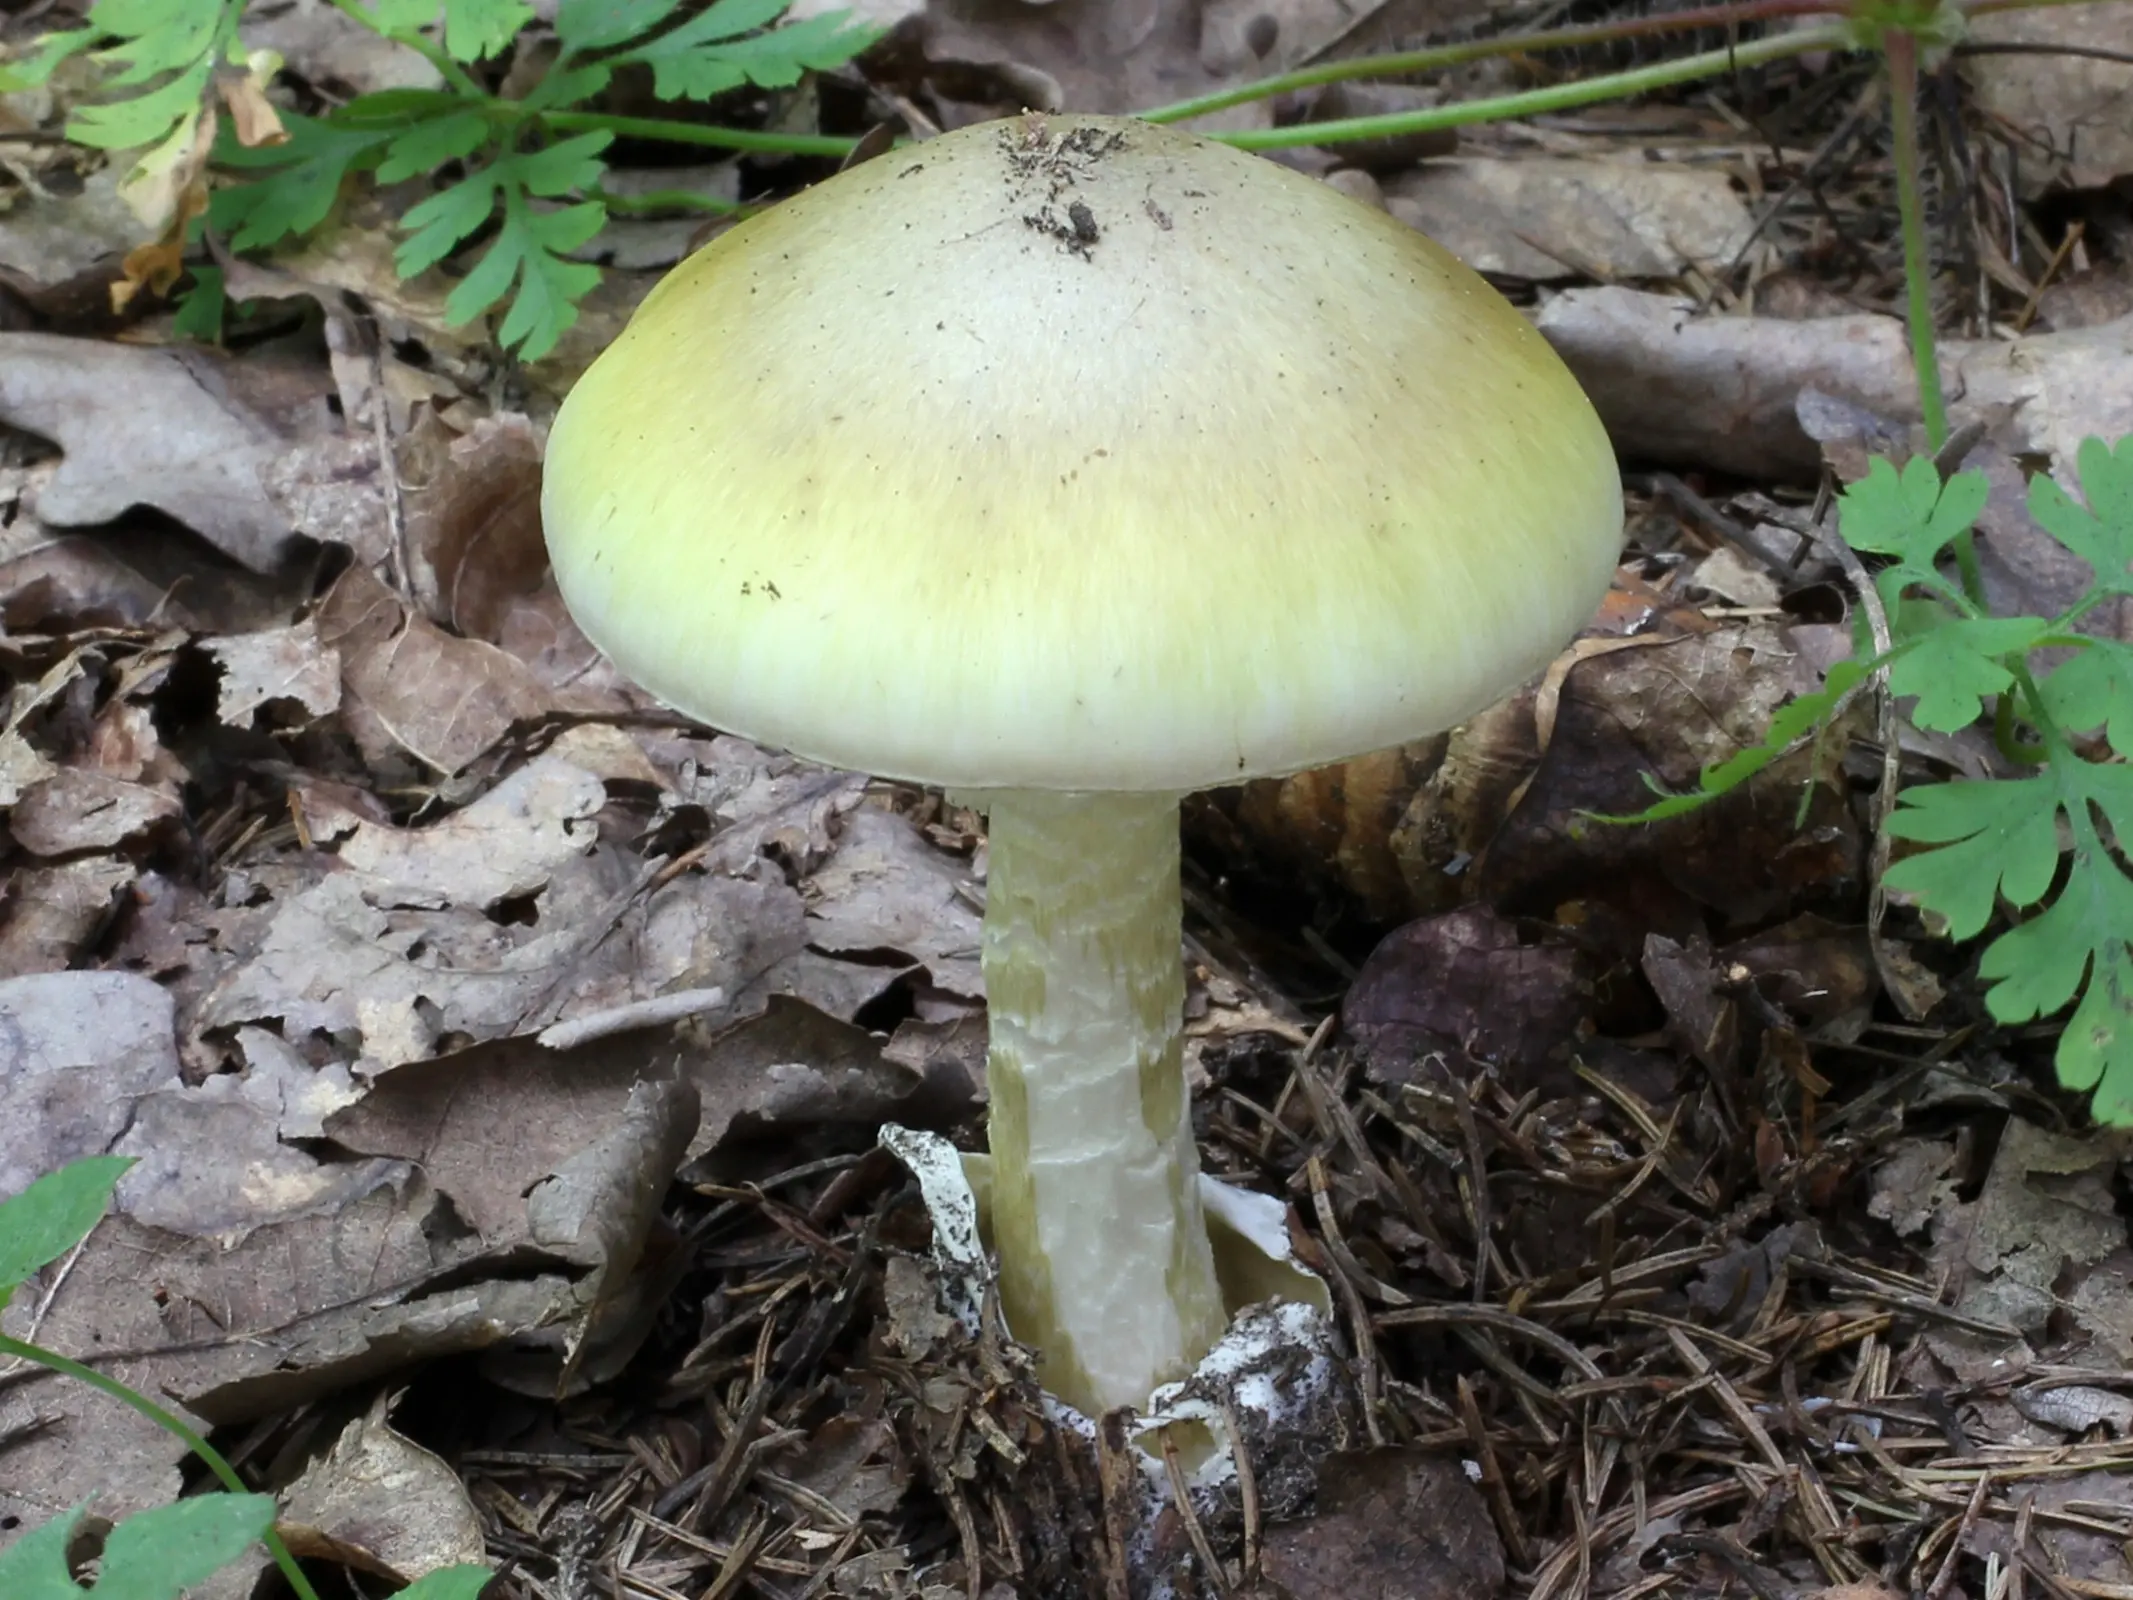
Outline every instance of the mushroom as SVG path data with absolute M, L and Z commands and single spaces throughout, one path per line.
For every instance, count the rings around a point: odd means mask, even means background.
M 1548 345 L 1482 280 L 1420 234 L 1301 175 L 1219 144 L 1127 118 L 1033 114 L 965 129 L 867 161 L 731 229 L 669 274 L 567 397 L 549 439 L 542 515 L 566 604 L 592 640 L 651 694 L 718 727 L 837 766 L 944 787 L 991 819 L 982 961 L 990 1014 L 991 1226 L 1004 1312 L 1053 1393 L 1093 1416 L 1188 1374 L 1227 1322 L 1203 1215 L 1181 1046 L 1179 800 L 1189 791 L 1323 764 L 1447 729 L 1536 673 L 1587 618 L 1606 591 L 1623 533 L 1618 469 L 1594 410 Z

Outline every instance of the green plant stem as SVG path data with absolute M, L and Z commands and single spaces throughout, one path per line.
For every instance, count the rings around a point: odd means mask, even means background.
M 584 192 L 585 198 L 599 201 L 616 215 L 634 215 L 666 210 L 688 210 L 722 215 L 743 214 L 756 209 L 743 202 L 726 200 L 683 189 L 656 190 L 636 195 L 622 195 L 603 188 L 594 188 Z
M 117 1380 L 41 1346 L 0 1334 L 0 1352 L 38 1364 L 89 1386 L 122 1403 L 176 1437 L 198 1456 L 230 1492 L 243 1495 L 254 1492 L 220 1453 L 206 1439 L 173 1414 Z M 317 1593 L 274 1528 L 269 1526 L 261 1538 L 299 1600 L 319 1600 Z
M 1920 169 L 1920 149 L 1917 118 L 1918 64 L 1916 36 L 1893 27 L 1883 34 L 1882 49 L 1890 83 L 1890 117 L 1907 296 L 1907 318 L 1921 409 L 1929 448 L 1937 452 L 1947 439 L 1948 424 L 1938 369 L 1931 297 L 1931 264 L 1927 250 Z
M 1612 43 L 1638 37 L 1725 27 L 1788 16 L 1826 14 L 1843 10 L 1828 0 L 1747 0 L 1743 3 L 1713 5 L 1611 22 L 1478 39 L 1413 51 L 1382 54 L 1323 63 L 1139 113 L 1143 121 L 1166 123 L 1186 120 L 1273 96 L 1344 81 L 1420 74 L 1501 56 Z
M 1814 51 L 1847 47 L 1845 26 L 1831 24 L 1571 83 L 1422 110 L 1278 128 L 1208 133 L 1209 138 L 1248 150 L 1266 150 L 1405 136 L 1474 124 L 1540 115 L 1646 92 Z
M 838 136 L 781 134 L 695 124 L 674 120 L 617 116 L 594 112 L 550 111 L 524 114 L 537 117 L 549 129 L 565 132 L 607 130 L 619 137 L 640 138 L 739 151 L 839 158 L 850 154 L 858 141 Z
M 1922 419 L 1930 451 L 1938 452 L 1948 437 L 1948 423 L 1938 364 L 1932 298 L 1932 275 L 1925 228 L 1917 115 L 1918 47 L 1915 34 L 1891 27 L 1882 33 L 1881 46 L 1890 86 L 1890 118 L 1906 288 L 1907 324 Z M 1967 529 L 1952 542 L 1963 590 L 1974 606 L 1984 607 L 1985 595 L 1973 533 Z

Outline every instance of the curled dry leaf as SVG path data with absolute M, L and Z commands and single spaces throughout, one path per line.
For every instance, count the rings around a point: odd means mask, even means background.
M 482 1561 L 487 1553 L 480 1518 L 456 1472 L 446 1461 L 392 1429 L 387 1417 L 396 1396 L 382 1393 L 366 1414 L 349 1422 L 325 1453 L 310 1464 L 282 1494 L 277 1526 L 289 1548 L 299 1556 L 328 1560 L 395 1582 L 406 1582 L 439 1568 Z
M 570 1060 L 569 1111 L 535 1100 L 515 1142 L 498 1143 L 498 1107 L 528 1103 L 511 1084 L 471 1111 L 463 1141 L 434 1113 L 414 1146 L 421 1162 L 360 1149 L 323 1164 L 283 1138 L 315 1136 L 320 1126 L 297 1081 L 302 1065 L 255 1036 L 251 1071 L 185 1086 L 172 1043 L 173 998 L 150 980 L 123 974 L 60 973 L 0 981 L 0 1193 L 83 1154 L 119 1153 L 139 1160 L 120 1185 L 114 1211 L 67 1270 L 33 1281 L 3 1315 L 11 1333 L 39 1317 L 39 1338 L 62 1352 L 99 1357 L 105 1369 L 203 1425 L 247 1420 L 427 1357 L 484 1348 L 583 1316 L 642 1249 L 644 1232 L 694 1120 L 692 1093 L 669 1095 L 651 1136 L 640 1134 L 630 1086 L 642 1066 L 638 1051 L 588 1049 Z M 35 1378 L 0 1387 L 0 1434 L 11 1438 L 0 1515 L 35 1523 L 93 1493 L 111 1515 L 170 1498 L 183 1447 L 134 1413 L 83 1388 Z M 526 1200 L 527 1178 L 575 1173 L 593 1182 L 560 1182 L 540 1222 Z
M 367 758 L 375 763 L 402 751 L 443 775 L 457 773 L 495 746 L 516 723 L 538 716 L 553 703 L 524 665 L 493 645 L 450 635 L 412 611 L 367 568 L 357 565 L 345 572 L 322 602 L 314 620 L 320 641 L 339 653 L 346 701 L 342 713 Z
M 1740 926 L 1775 920 L 1824 902 L 1839 903 L 1863 881 L 1864 847 L 1859 825 L 1834 779 L 1855 723 L 1772 764 L 1756 779 L 1707 806 L 1659 823 L 1617 827 L 1594 818 L 1640 811 L 1651 799 L 1648 775 L 1670 789 L 1688 790 L 1703 769 L 1760 740 L 1773 711 L 1797 694 L 1820 686 L 1820 673 L 1776 621 L 1734 621 L 1645 648 L 1614 651 L 1579 661 L 1563 679 L 1549 742 L 1525 791 L 1476 868 L 1475 896 L 1508 910 L 1550 914 L 1571 900 L 1612 910 L 1644 928 L 1669 926 L 1690 903 Z

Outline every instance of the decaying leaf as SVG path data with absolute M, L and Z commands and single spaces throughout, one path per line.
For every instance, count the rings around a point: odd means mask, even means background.
M 22 849 L 47 857 L 118 847 L 136 841 L 159 825 L 174 823 L 180 811 L 177 795 L 165 786 L 129 782 L 105 773 L 79 768 L 63 768 L 24 789 L 8 818 L 8 829 Z
M 2107 0 L 2101 4 L 2004 13 L 1977 19 L 1973 36 L 1983 44 L 2013 44 L 2016 50 L 1974 55 L 1964 62 L 1982 109 L 2010 126 L 2024 141 L 2023 159 L 2016 165 L 2026 194 L 2035 195 L 2058 183 L 2072 188 L 2101 188 L 2133 171 L 2133 90 L 2120 63 L 2082 52 L 2125 52 L 2133 41 L 2133 2 Z
M 303 413 L 263 415 L 234 394 L 221 359 L 196 350 L 155 349 L 33 333 L 0 333 L 0 421 L 56 441 L 66 454 L 38 497 L 36 514 L 49 525 L 65 527 L 111 522 L 135 505 L 163 510 L 254 572 L 272 572 L 298 534 L 348 543 L 364 562 L 382 557 L 388 538 L 382 503 L 375 486 L 375 445 L 370 439 L 336 434 L 320 419 L 305 434 Z
M 1315 1517 L 1269 1531 L 1262 1559 L 1265 1572 L 1297 1600 L 1392 1600 L 1460 1600 L 1496 1593 L 1504 1580 L 1504 1550 L 1483 1501 L 1455 1458 L 1405 1447 L 1388 1446 L 1333 1455 L 1320 1468 Z
M 522 663 L 489 643 L 453 636 L 412 611 L 365 566 L 351 566 L 322 602 L 315 619 L 319 640 L 339 654 L 351 730 L 373 761 L 402 750 L 440 774 L 456 774 L 493 747 L 516 723 L 536 717 L 553 704 Z
M 349 1422 L 325 1453 L 310 1464 L 282 1495 L 278 1527 L 290 1549 L 300 1556 L 327 1560 L 397 1582 L 404 1582 L 442 1567 L 482 1561 L 487 1551 L 480 1520 L 457 1474 L 447 1462 L 395 1431 L 387 1419 L 396 1396 L 386 1392 L 363 1415 Z
M 466 1145 L 427 1140 L 419 1162 L 372 1153 L 322 1163 L 280 1138 L 301 1129 L 276 1068 L 184 1086 L 172 1042 L 172 997 L 148 980 L 121 974 L 62 973 L 0 982 L 0 1191 L 85 1153 L 135 1156 L 109 1217 L 79 1259 L 21 1294 L 5 1315 L 13 1332 L 35 1317 L 44 1343 L 105 1362 L 109 1371 L 204 1423 L 254 1417 L 423 1357 L 480 1348 L 583 1316 L 640 1251 L 650 1220 L 642 1196 L 661 1194 L 693 1116 L 693 1095 L 676 1104 L 678 1131 L 647 1140 L 626 1135 L 635 1060 L 595 1049 L 573 1062 L 584 1081 L 613 1085 L 611 1097 L 549 1122 L 544 1139 L 503 1148 L 486 1130 Z M 38 1522 L 93 1492 L 114 1512 L 170 1497 L 181 1447 L 135 1414 L 84 1389 L 34 1380 L 0 1388 L 0 1436 L 46 1419 L 10 1448 L 0 1514 Z M 576 1187 L 571 1225 L 536 1224 L 525 1197 L 529 1177 L 598 1168 L 611 1182 Z M 510 1270 L 494 1277 L 478 1264 L 491 1253 Z
M 289 701 L 315 717 L 327 715 L 339 707 L 341 692 L 341 665 L 338 653 L 321 642 L 314 621 L 308 619 L 287 627 L 211 639 L 204 646 L 222 667 L 217 711 L 224 722 L 235 727 L 250 727 L 261 710 L 276 701 Z
M 1385 181 L 1386 206 L 1394 216 L 1434 238 L 1479 272 L 1531 280 L 1675 278 L 1687 267 L 1715 270 L 1727 266 L 1748 240 L 1753 221 L 1725 173 L 1714 168 L 1597 159 L 1464 157 L 1426 163 Z
M 1813 476 L 1820 454 L 1797 420 L 1795 404 L 1803 390 L 1818 389 L 1892 418 L 1916 416 L 1915 384 L 1903 325 L 1893 317 L 1861 315 L 1790 320 L 1698 314 L 1686 299 L 1614 287 L 1568 290 L 1544 307 L 1537 324 L 1580 379 L 1623 453 L 1648 459 L 1702 465 L 1750 476 Z M 1999 437 L 2011 450 L 2041 454 L 2068 467 L 2083 437 L 2116 438 L 2133 431 L 2133 398 L 2115 378 L 2133 358 L 2133 317 L 2016 342 L 1947 340 L 1939 347 L 1944 386 L 1957 412 L 1999 422 Z

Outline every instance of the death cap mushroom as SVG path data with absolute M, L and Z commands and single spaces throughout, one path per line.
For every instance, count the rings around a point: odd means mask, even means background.
M 619 667 L 664 700 L 722 728 L 838 766 L 967 789 L 1186 791 L 1381 749 L 1453 724 L 1533 674 L 1591 614 L 1617 560 L 1622 522 L 1615 459 L 1593 409 L 1547 344 L 1475 274 L 1405 225 L 1259 157 L 1130 118 L 1028 116 L 966 129 L 868 161 L 730 230 L 668 276 L 568 397 L 550 438 L 543 507 L 554 568 L 574 616 Z

